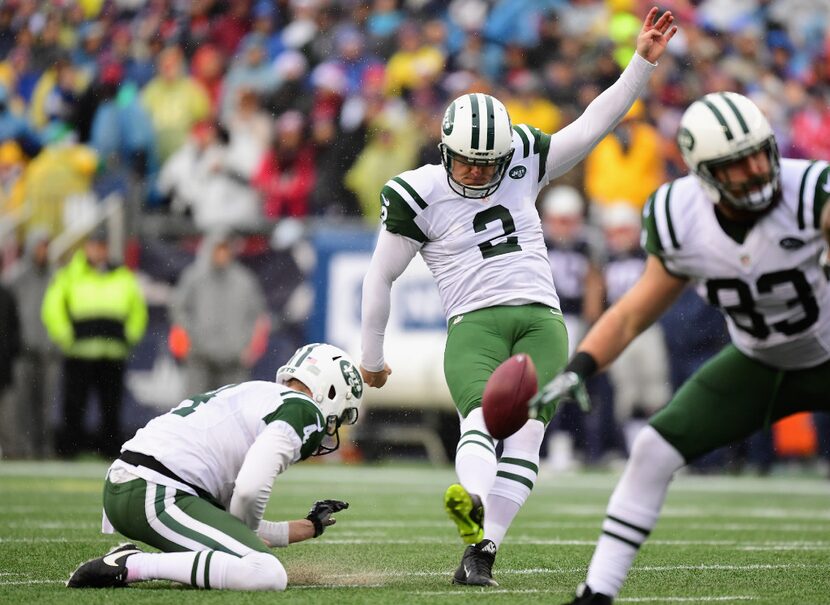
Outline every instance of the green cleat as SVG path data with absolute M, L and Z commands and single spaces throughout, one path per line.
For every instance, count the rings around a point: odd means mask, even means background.
M 484 531 L 483 527 L 484 515 L 484 508 L 479 495 L 470 494 L 459 484 L 453 484 L 447 490 L 444 497 L 444 507 L 451 519 L 456 523 L 461 538 L 465 544 L 476 544 L 483 539 Z

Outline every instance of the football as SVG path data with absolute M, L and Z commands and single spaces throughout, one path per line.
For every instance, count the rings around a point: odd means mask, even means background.
M 526 354 L 516 354 L 499 365 L 491 375 L 486 384 L 482 399 L 482 408 L 485 424 L 491 436 L 497 439 L 503 439 L 510 436 L 522 427 L 528 419 L 527 401 L 537 392 L 537 377 L 533 360 Z

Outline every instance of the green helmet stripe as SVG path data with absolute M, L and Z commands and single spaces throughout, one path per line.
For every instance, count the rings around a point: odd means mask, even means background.
M 724 100 L 734 113 L 737 118 L 742 130 L 744 134 L 749 134 L 750 131 L 748 126 L 742 115 L 737 107 L 727 94 L 721 92 L 720 97 Z
M 479 104 L 477 96 L 474 92 L 469 95 L 471 103 L 472 128 L 471 145 L 472 149 L 478 149 L 480 140 L 480 117 Z
M 734 136 L 726 121 L 724 117 L 720 111 L 712 102 L 707 99 L 703 99 L 702 101 L 712 112 L 722 127 L 727 140 L 731 141 L 734 137 Z
M 298 367 L 311 352 L 319 343 L 313 343 L 305 347 L 302 351 L 298 351 L 295 355 L 289 362 L 287 365 L 292 366 Z
M 484 95 L 486 108 L 487 122 L 486 150 L 493 150 L 495 141 L 495 119 L 493 101 L 491 95 Z

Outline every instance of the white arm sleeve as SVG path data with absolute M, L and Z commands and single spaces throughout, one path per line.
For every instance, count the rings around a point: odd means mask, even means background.
M 551 180 L 566 173 L 587 156 L 590 151 L 618 124 L 644 89 L 656 65 L 651 63 L 635 52 L 634 57 L 615 83 L 594 99 L 580 116 L 566 127 L 551 136 L 550 149 L 547 157 L 546 170 L 547 179 Z
M 377 243 L 366 275 L 363 282 L 361 320 L 362 342 L 362 367 L 370 371 L 380 371 L 384 368 L 383 345 L 384 335 L 390 312 L 392 283 L 402 274 L 420 248 L 422 244 L 406 237 L 381 229 Z
M 294 462 L 299 459 L 301 442 L 294 429 L 286 422 L 277 420 L 269 425 L 256 439 L 248 451 L 236 479 L 234 490 L 229 507 L 229 512 L 255 531 L 259 528 L 271 491 L 274 480 Z

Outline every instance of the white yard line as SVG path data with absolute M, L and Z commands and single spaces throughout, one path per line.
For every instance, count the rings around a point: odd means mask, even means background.
M 421 596 L 446 596 L 469 597 L 474 594 L 478 598 L 488 596 L 511 594 L 556 594 L 560 591 L 537 589 L 517 589 L 484 588 L 477 590 L 463 589 L 439 591 L 416 591 L 412 593 Z M 668 602 L 691 602 L 695 603 L 708 602 L 756 601 L 759 597 L 748 595 L 732 595 L 711 597 L 702 596 L 694 597 L 672 597 L 660 596 L 648 597 L 616 598 L 614 602 L 629 602 L 633 603 L 646 602 L 663 603 Z

